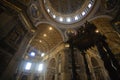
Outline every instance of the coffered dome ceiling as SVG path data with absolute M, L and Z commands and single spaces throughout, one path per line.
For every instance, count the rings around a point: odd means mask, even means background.
M 43 1 L 46 12 L 48 13 L 50 17 L 54 19 L 56 21 L 63 24 L 71 24 L 79 21 L 83 19 L 90 11 L 94 5 L 95 1 L 96 0 L 45 0 Z

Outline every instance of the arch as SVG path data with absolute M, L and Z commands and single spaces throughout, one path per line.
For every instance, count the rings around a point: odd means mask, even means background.
M 55 68 L 56 66 L 56 62 L 55 58 L 52 58 L 49 62 L 48 67 L 52 67 Z
M 56 79 L 61 80 L 61 76 L 62 68 L 62 56 L 59 52 L 58 54 L 58 58 L 57 59 L 58 63 L 56 64 L 58 64 L 57 68 L 57 72 L 58 78 Z
M 62 58 L 62 54 L 58 53 L 58 55 L 57 59 L 58 63 L 61 63 Z
M 65 38 L 63 32 L 58 28 L 60 27 L 56 27 L 58 26 L 50 22 L 46 21 L 40 21 L 36 23 L 35 26 L 37 27 L 41 24 L 48 24 L 55 28 L 61 35 L 63 39 L 63 42 Z
M 56 62 L 55 58 L 51 58 L 53 59 L 50 59 L 47 69 L 46 80 L 55 80 L 55 76 L 56 68 Z
M 108 15 L 99 15 L 101 16 L 97 16 L 88 20 L 88 21 L 92 22 L 94 20 L 101 18 L 106 18 L 110 20 L 112 20 L 114 18 Z

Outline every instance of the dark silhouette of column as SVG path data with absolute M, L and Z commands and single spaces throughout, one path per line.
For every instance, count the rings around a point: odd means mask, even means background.
M 77 80 L 76 77 L 76 68 L 75 61 L 74 48 L 73 43 L 73 39 L 72 38 L 69 40 L 70 48 L 71 52 L 70 50 L 71 55 L 72 67 L 72 80 Z

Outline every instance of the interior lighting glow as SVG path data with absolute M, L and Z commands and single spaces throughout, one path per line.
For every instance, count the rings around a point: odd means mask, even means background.
M 39 40 L 40 44 L 42 41 L 43 40 Z
M 82 13 L 83 17 L 85 14 L 84 10 Z
M 88 6 L 90 9 L 92 5 L 89 3 Z
M 26 70 L 30 70 L 31 68 L 32 63 L 28 62 L 27 63 L 25 67 Z
M 31 56 L 35 56 L 35 52 L 31 52 L 30 54 Z
M 56 15 L 53 15 L 53 18 L 56 18 Z
M 63 20 L 63 18 L 61 16 L 59 20 L 62 22 Z
M 99 30 L 94 31 L 97 33 L 99 33 Z
M 52 27 L 49 27 L 49 30 L 52 30 Z
M 47 9 L 48 14 L 50 11 L 50 9 Z
M 67 18 L 67 22 L 71 22 L 71 19 L 69 18 Z
M 75 20 L 78 20 L 78 16 L 75 16 Z
M 42 57 L 46 54 L 42 53 L 41 56 Z
M 44 34 L 42 35 L 45 37 L 48 35 Z
M 71 46 L 69 44 L 65 44 L 65 48 L 66 46 L 67 48 Z
M 41 64 L 43 63 L 39 64 L 38 69 L 38 71 L 42 71 L 43 69 L 43 64 Z

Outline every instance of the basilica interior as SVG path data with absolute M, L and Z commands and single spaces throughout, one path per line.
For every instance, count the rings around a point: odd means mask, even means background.
M 0 0 L 0 80 L 120 80 L 120 0 Z

